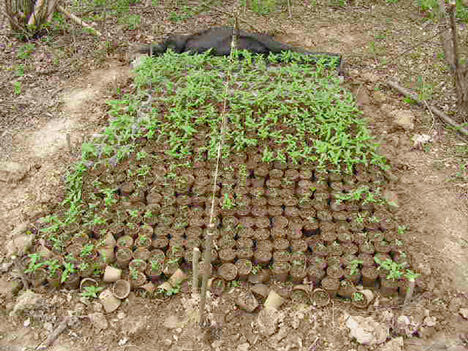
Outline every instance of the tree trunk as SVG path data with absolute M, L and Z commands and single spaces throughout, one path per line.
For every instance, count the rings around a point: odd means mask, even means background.
M 456 6 L 455 1 L 450 0 L 449 4 L 446 4 L 444 0 L 439 0 L 439 18 L 441 26 L 446 29 L 441 32 L 440 37 L 446 60 L 454 75 L 456 93 L 457 95 L 457 106 L 458 110 L 463 116 L 465 120 L 468 115 L 468 64 L 460 64 L 456 18 Z

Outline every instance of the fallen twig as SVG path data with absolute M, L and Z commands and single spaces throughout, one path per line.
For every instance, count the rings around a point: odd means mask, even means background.
M 64 318 L 64 319 L 57 327 L 47 338 L 46 340 L 37 346 L 35 350 L 44 350 L 50 347 L 55 341 L 66 329 L 72 325 L 77 321 L 78 317 L 74 316 L 69 316 Z
M 408 89 L 403 87 L 393 80 L 387 81 L 387 85 L 401 93 L 407 97 L 409 97 L 415 101 L 419 105 L 424 107 L 425 106 L 433 113 L 436 115 L 446 123 L 453 127 L 460 133 L 465 136 L 468 136 L 468 130 L 457 123 L 443 112 L 437 108 L 429 104 L 426 104 L 418 98 L 417 94 Z
M 85 22 L 75 15 L 71 13 L 64 8 L 60 5 L 57 5 L 56 8 L 62 13 L 70 19 L 76 23 L 88 29 L 94 34 L 99 37 L 103 35 L 97 30 Z

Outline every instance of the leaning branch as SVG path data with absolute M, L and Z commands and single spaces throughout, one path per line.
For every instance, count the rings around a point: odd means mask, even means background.
M 422 106 L 426 106 L 432 113 L 436 115 L 446 123 L 455 128 L 457 131 L 465 136 L 468 136 L 468 130 L 457 123 L 443 112 L 437 108 L 429 104 L 426 104 L 418 98 L 417 94 L 408 89 L 403 87 L 396 82 L 392 80 L 387 81 L 387 85 L 396 90 L 407 97 L 409 97 L 415 101 L 418 105 Z
M 71 13 L 64 8 L 60 5 L 58 5 L 56 6 L 58 10 L 70 19 L 76 23 L 88 29 L 94 34 L 99 37 L 103 35 L 97 30 L 85 22 L 75 15 Z
M 232 13 L 223 10 L 216 7 L 211 6 L 206 4 L 202 4 L 200 5 L 211 10 L 219 12 L 226 15 L 230 17 L 232 17 Z M 240 17 L 237 19 L 241 22 L 246 24 L 250 27 L 255 31 L 261 33 L 259 32 L 263 32 L 257 28 L 253 25 L 252 26 L 251 22 Z

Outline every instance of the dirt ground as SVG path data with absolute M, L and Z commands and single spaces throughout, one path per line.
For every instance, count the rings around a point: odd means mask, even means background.
M 138 30 L 128 30 L 110 17 L 102 28 L 109 37 L 107 45 L 76 28 L 68 29 L 73 35 L 57 32 L 50 41 L 35 41 L 36 47 L 26 62 L 18 58 L 18 49 L 22 44 L 10 36 L 1 36 L 0 115 L 0 273 L 0 350 L 34 350 L 68 316 L 77 316 L 76 321 L 55 342 L 50 350 L 308 350 L 465 350 L 468 341 L 468 144 L 427 112 L 407 102 L 383 83 L 392 77 L 417 91 L 430 87 L 432 99 L 445 111 L 453 110 L 454 96 L 449 75 L 438 55 L 441 51 L 437 38 L 425 41 L 437 32 L 437 26 L 426 19 L 409 0 L 395 4 L 364 1 L 336 9 L 327 4 L 307 2 L 293 7 L 293 17 L 289 19 L 286 11 L 263 17 L 247 11 L 242 16 L 259 29 L 274 34 L 278 40 L 316 50 L 343 53 L 346 63 L 345 84 L 353 91 L 374 135 L 381 144 L 381 152 L 390 159 L 394 178 L 386 192 L 399 205 L 394 216 L 407 227 L 406 238 L 414 269 L 421 274 L 416 295 L 412 303 L 404 307 L 397 306 L 395 301 L 379 297 L 367 310 L 356 310 L 346 302 L 336 300 L 328 307 L 322 309 L 287 301 L 278 312 L 268 315 L 264 312 L 250 314 L 238 309 L 234 302 L 240 288 L 233 289 L 219 298 L 211 296 L 208 302 L 211 326 L 201 331 L 195 324 L 196 301 L 183 293 L 163 301 L 145 299 L 131 294 L 115 313 L 103 314 L 100 303 L 81 299 L 77 292 L 41 290 L 30 310 L 15 316 L 9 316 L 18 301 L 18 278 L 14 274 L 8 255 L 8 245 L 21 228 L 49 212 L 64 195 L 63 177 L 67 169 L 79 156 L 81 143 L 99 132 L 108 119 L 105 102 L 131 83 L 131 71 L 127 57 L 127 48 L 135 43 L 156 40 L 173 31 L 187 31 L 229 23 L 229 17 L 215 10 L 204 11 L 181 22 L 168 20 L 173 9 L 160 5 L 150 9 L 134 8 L 132 13 L 142 14 L 142 22 Z M 372 346 L 361 345 L 350 337 L 346 322 L 348 315 L 370 317 L 388 332 L 387 342 Z M 13 82 L 19 79 L 22 83 L 22 94 L 14 94 Z M 18 64 L 26 64 L 25 74 L 19 78 L 15 74 Z M 413 140 L 423 134 L 430 140 L 422 145 Z M 467 29 L 461 27 L 462 40 L 466 40 Z M 227 1 L 222 10 L 228 11 L 231 5 Z M 389 62 L 388 66 L 381 65 L 384 58 Z

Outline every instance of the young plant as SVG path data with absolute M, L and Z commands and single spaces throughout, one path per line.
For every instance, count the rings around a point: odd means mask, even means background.
M 228 209 L 233 209 L 235 206 L 234 200 L 232 199 L 232 195 L 225 193 L 223 199 L 222 208 L 225 209 L 230 210 Z
M 133 280 L 137 280 L 139 275 L 138 272 L 139 271 L 135 268 L 131 267 L 129 271 L 130 278 Z
M 74 264 L 70 262 L 64 262 L 63 267 L 64 265 L 64 269 L 61 278 L 61 283 L 64 283 L 68 279 L 71 274 L 76 273 L 76 269 Z
M 89 286 L 85 287 L 83 292 L 80 295 L 85 298 L 91 299 L 92 298 L 96 298 L 98 297 L 98 293 L 102 291 L 104 289 L 103 287 L 93 286 Z
M 42 255 L 39 253 L 29 254 L 28 256 L 30 260 L 30 261 L 27 268 L 24 272 L 26 273 L 30 273 L 34 272 L 40 268 L 44 266 L 45 266 L 46 262 L 42 261 Z
M 350 271 L 350 275 L 354 275 L 358 272 L 359 266 L 363 264 L 363 262 L 362 260 L 358 260 L 356 259 L 351 261 L 348 267 L 349 267 Z
M 93 244 L 86 244 L 82 249 L 80 253 L 80 257 L 85 258 L 90 256 L 93 252 L 95 248 Z
M 352 296 L 352 300 L 356 302 L 362 302 L 364 300 L 364 296 L 363 294 L 359 292 L 354 292 Z

